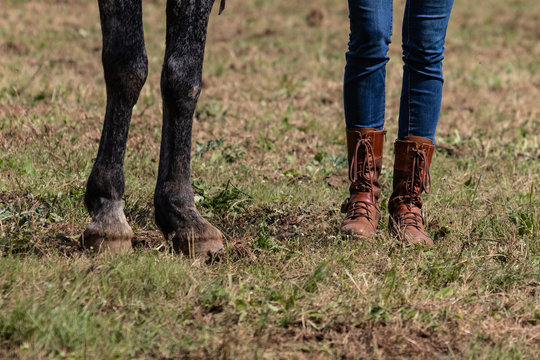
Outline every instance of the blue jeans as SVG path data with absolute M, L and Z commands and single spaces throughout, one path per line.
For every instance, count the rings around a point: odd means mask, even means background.
M 403 68 L 403 79 L 400 103 L 398 139 L 402 139 L 411 135 L 429 138 L 434 142 L 435 133 L 440 111 L 443 84 L 442 65 L 445 37 L 453 2 L 453 0 L 407 0 L 405 10 L 402 30 Z M 388 46 L 391 42 L 392 26 L 392 0 L 349 0 L 350 34 L 349 50 L 346 54 L 346 62 L 344 82 L 344 101 L 346 125 L 348 129 L 356 127 L 366 128 L 371 127 L 382 130 L 385 120 L 385 81 Z

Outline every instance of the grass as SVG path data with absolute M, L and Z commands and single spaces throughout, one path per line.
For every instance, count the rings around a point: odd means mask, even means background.
M 211 16 L 202 95 L 195 116 L 193 146 L 193 181 L 198 208 L 224 232 L 229 248 L 228 257 L 209 265 L 171 254 L 153 221 L 152 195 L 156 177 L 161 127 L 159 76 L 164 47 L 164 2 L 144 1 L 145 31 L 151 72 L 134 112 L 127 150 L 125 212 L 136 234 L 136 252 L 121 257 L 91 256 L 79 251 L 76 240 L 90 219 L 82 204 L 85 182 L 97 151 L 105 102 L 100 56 L 101 36 L 95 1 L 38 2 L 9 0 L 0 24 L 0 358 L 31 358 L 409 358 L 536 359 L 540 350 L 540 197 L 538 190 L 540 167 L 540 75 L 537 16 L 540 11 L 538 1 L 456 0 L 447 37 L 444 98 L 432 171 L 433 191 L 426 199 L 424 208 L 435 248 L 405 247 L 386 234 L 386 215 L 375 240 L 359 242 L 338 233 L 339 207 L 347 192 L 341 87 L 348 29 L 346 3 L 324 0 L 307 3 L 272 1 L 229 2 L 223 16 Z M 401 74 L 399 25 L 402 3 L 396 3 L 395 26 L 387 77 L 387 138 L 384 155 L 382 208 L 384 215 L 391 185 L 392 143 L 396 133 Z

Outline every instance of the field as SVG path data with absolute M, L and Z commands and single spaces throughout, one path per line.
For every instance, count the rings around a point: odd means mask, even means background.
M 31 359 L 39 358 L 104 359 L 122 358 L 343 359 L 371 358 L 534 359 L 540 354 L 540 25 L 540 3 L 536 0 L 456 0 L 448 32 L 444 65 L 446 83 L 432 171 L 433 192 L 425 197 L 425 214 L 435 247 L 405 246 L 388 236 L 386 202 L 390 192 L 401 78 L 400 29 L 403 2 L 395 1 L 394 32 L 387 73 L 387 137 L 384 151 L 382 219 L 376 239 L 363 242 L 337 232 L 343 215 L 338 210 L 348 191 L 341 88 L 348 35 L 347 2 L 328 0 L 304 2 L 280 0 L 227 1 L 226 12 L 217 17 L 217 5 L 210 21 L 202 92 L 194 122 L 192 178 L 198 209 L 225 234 L 228 254 L 209 264 L 173 254 L 154 223 L 152 199 L 157 171 L 161 125 L 160 70 L 164 49 L 164 1 L 144 0 L 143 8 L 150 73 L 133 115 L 125 167 L 126 178 L 125 213 L 136 235 L 133 254 L 118 256 L 96 256 L 80 251 L 77 240 L 90 218 L 82 203 L 86 180 L 97 152 L 105 106 L 105 92 L 101 62 L 101 35 L 96 1 L 37 1 L 3 0 L 0 13 L 0 358 Z

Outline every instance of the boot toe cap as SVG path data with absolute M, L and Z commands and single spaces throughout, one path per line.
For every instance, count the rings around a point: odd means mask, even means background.
M 353 235 L 368 238 L 370 238 L 374 236 L 376 229 L 369 224 L 365 224 L 357 222 L 349 222 L 347 223 L 343 223 L 341 227 L 341 232 L 349 235 Z
M 425 245 L 431 246 L 434 245 L 433 241 L 429 236 L 427 233 L 414 229 L 409 229 L 407 228 L 404 233 L 404 235 L 406 242 L 410 244 Z

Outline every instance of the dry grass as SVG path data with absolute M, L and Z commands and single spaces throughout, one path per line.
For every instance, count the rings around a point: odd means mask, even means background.
M 426 199 L 425 211 L 436 246 L 432 249 L 406 247 L 387 236 L 385 218 L 374 242 L 359 242 L 338 234 L 339 206 L 347 193 L 341 89 L 348 28 L 346 2 L 229 1 L 223 16 L 211 16 L 202 95 L 196 113 L 193 144 L 193 181 L 200 210 L 226 234 L 230 252 L 214 264 L 204 265 L 170 254 L 153 222 L 152 196 L 157 170 L 161 118 L 159 76 L 164 47 L 164 1 L 144 1 L 144 15 L 150 74 L 133 116 L 126 161 L 125 212 L 136 233 L 136 253 L 118 258 L 92 257 L 81 252 L 75 241 L 89 219 L 82 206 L 85 182 L 97 150 L 105 101 L 100 56 L 101 37 L 95 1 L 5 1 L 0 26 L 0 253 L 0 357 L 27 358 L 378 358 L 536 358 L 540 348 L 540 219 L 538 187 L 540 170 L 539 132 L 540 82 L 539 2 L 533 1 L 456 1 L 447 38 L 444 97 L 432 174 L 434 191 Z M 383 212 L 390 188 L 393 138 L 397 132 L 397 117 L 401 77 L 399 20 L 403 5 L 396 3 L 395 27 L 388 68 L 387 130 L 383 174 Z

